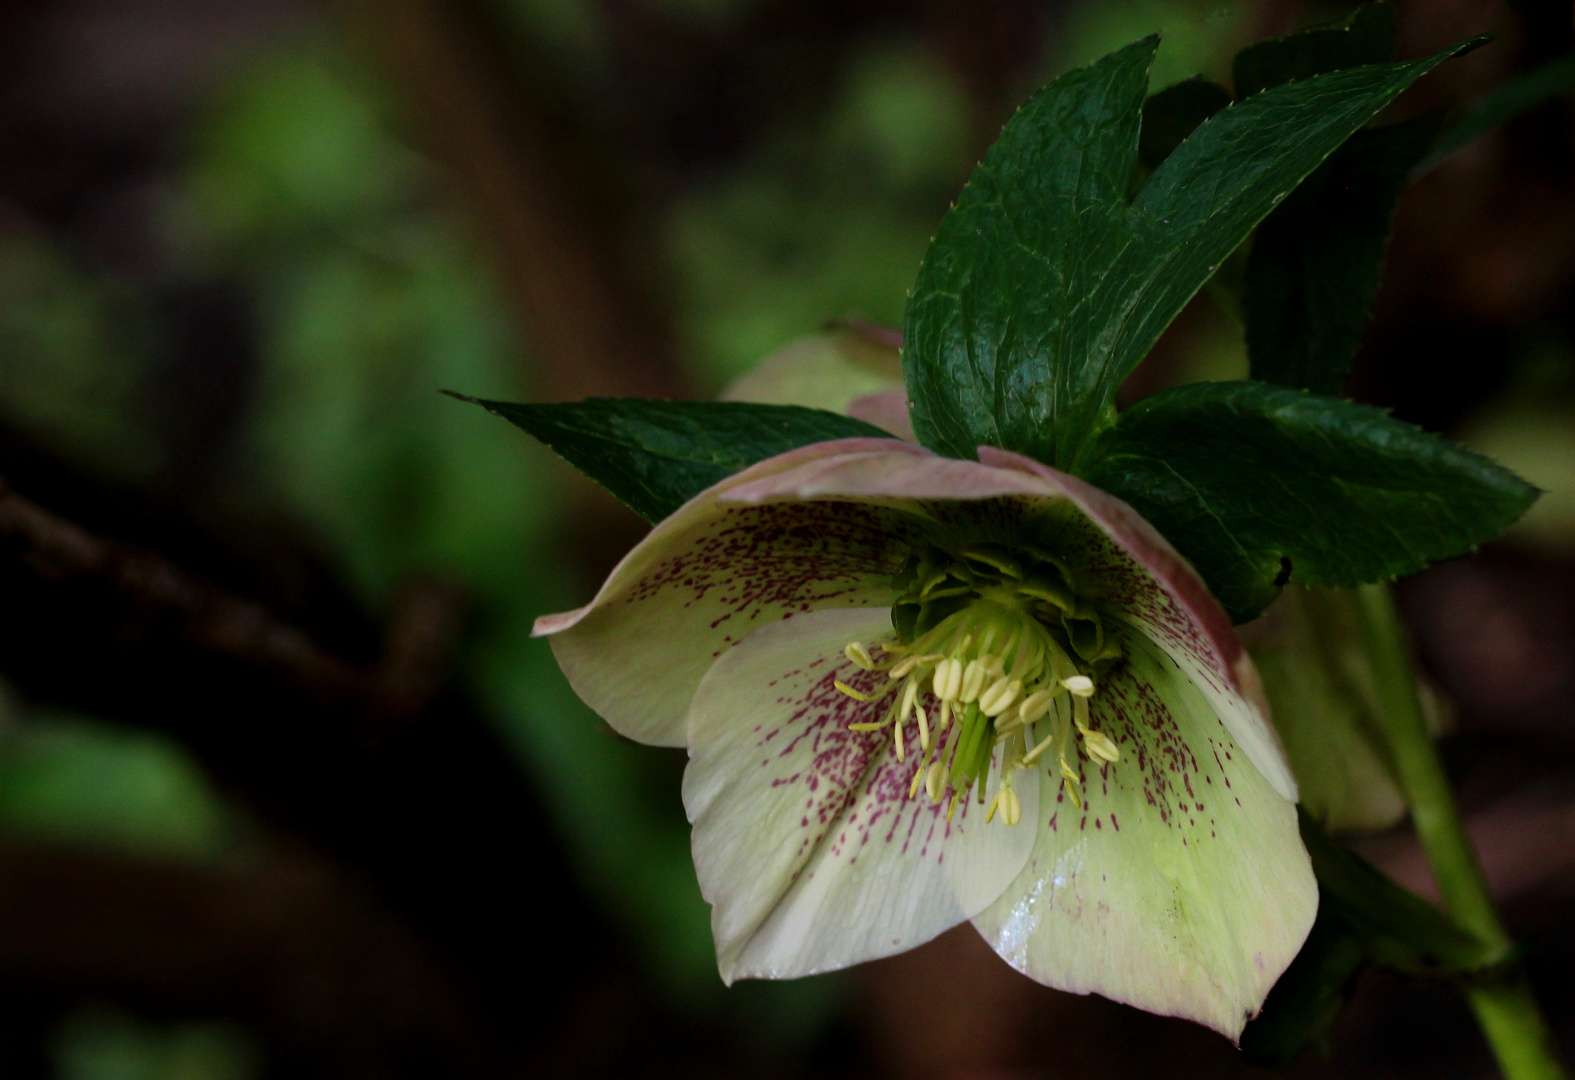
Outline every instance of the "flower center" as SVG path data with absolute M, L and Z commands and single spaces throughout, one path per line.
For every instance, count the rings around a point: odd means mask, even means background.
M 1061 560 L 1036 548 L 980 544 L 952 553 L 933 547 L 913 553 L 892 582 L 900 595 L 892 611 L 894 638 L 870 648 L 855 640 L 844 649 L 849 661 L 865 671 L 886 673 L 886 686 L 867 692 L 838 681 L 836 687 L 854 700 L 872 705 L 869 717 L 849 724 L 853 731 L 891 731 L 898 762 L 916 745 L 918 759 L 908 795 L 914 799 L 921 788 L 935 804 L 949 797 L 948 821 L 972 791 L 983 804 L 996 747 L 1001 746 L 998 786 L 985 815 L 1015 826 L 1021 818 L 1021 802 L 1012 785 L 1017 771 L 1034 768 L 1041 755 L 1052 754 L 1075 806 L 1081 807 L 1078 753 L 1098 763 L 1116 763 L 1121 754 L 1112 740 L 1090 726 L 1089 705 L 1098 677 L 1121 655 L 1118 645 L 1106 639 L 1098 611 L 1076 592 Z

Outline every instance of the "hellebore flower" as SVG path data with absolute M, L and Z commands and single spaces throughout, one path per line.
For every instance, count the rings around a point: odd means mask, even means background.
M 575 690 L 619 732 L 645 743 L 689 747 L 683 795 L 723 978 L 804 976 L 903 951 L 969 919 L 1010 964 L 1041 982 L 1196 1020 L 1235 1038 L 1299 948 L 1315 915 L 1317 889 L 1297 831 L 1294 782 L 1263 714 L 1251 699 L 1255 676 L 1224 615 L 1190 567 L 1130 507 L 1085 483 L 1013 453 L 981 446 L 978 462 L 947 459 L 900 440 L 852 439 L 812 445 L 759 463 L 701 493 L 660 524 L 617 567 L 589 606 L 538 621 Z

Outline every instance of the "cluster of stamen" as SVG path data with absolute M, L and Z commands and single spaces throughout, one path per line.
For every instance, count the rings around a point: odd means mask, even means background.
M 1106 639 L 1097 612 L 1076 594 L 1061 562 L 1036 549 L 977 545 L 952 554 L 933 547 L 913 555 L 893 582 L 901 595 L 893 610 L 894 638 L 870 648 L 855 640 L 844 649 L 849 661 L 864 671 L 885 673 L 884 685 L 864 691 L 838 680 L 836 688 L 856 701 L 874 706 L 868 717 L 848 724 L 851 731 L 890 732 L 898 762 L 917 756 L 908 796 L 915 799 L 921 789 L 934 804 L 949 798 L 948 821 L 972 791 L 983 804 L 996 749 L 1000 746 L 998 783 L 984 818 L 1014 825 L 1021 820 L 1021 801 L 1013 785 L 1015 775 L 1050 754 L 1075 805 L 1082 806 L 1078 752 L 1098 763 L 1116 763 L 1121 755 L 1114 741 L 1091 726 L 1089 707 L 1098 675 L 1121 655 Z

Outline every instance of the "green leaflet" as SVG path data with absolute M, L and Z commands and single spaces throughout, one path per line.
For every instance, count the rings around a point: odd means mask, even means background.
M 1148 97 L 1142 107 L 1138 159 L 1151 173 L 1205 120 L 1231 104 L 1231 96 L 1224 88 L 1199 76 L 1184 80 Z
M 1076 472 L 1095 432 L 1110 422 L 1115 390 L 1181 308 L 1255 225 L 1331 152 L 1418 77 L 1468 44 L 1417 61 L 1348 69 L 1267 90 L 1208 119 L 1169 156 L 1130 200 L 1126 197 L 1137 161 L 1139 122 L 1155 39 L 1151 37 L 1063 77 L 1029 101 L 1007 125 L 936 232 L 905 316 L 904 368 L 917 436 L 926 446 L 954 457 L 972 457 L 977 444 L 999 445 Z
M 1513 522 L 1536 499 L 1536 489 L 1490 461 L 1367 406 L 1254 382 L 1197 383 L 1159 393 L 1136 404 L 1100 440 L 1087 479 L 1131 504 L 1192 561 L 1231 616 L 1240 623 L 1258 614 L 1288 578 L 1315 585 L 1347 587 L 1415 572 L 1431 562 L 1467 552 Z
M 566 404 L 514 404 L 452 395 L 478 404 L 532 434 L 651 523 L 659 521 L 707 487 L 763 459 L 816 442 L 848 438 L 893 438 L 881 429 L 839 414 L 796 406 L 727 402 L 684 402 L 637 399 L 592 399 Z
M 1358 132 L 1297 189 L 1258 229 L 1246 269 L 1242 306 L 1254 379 L 1336 395 L 1342 393 L 1376 293 L 1394 205 L 1408 172 L 1426 152 L 1439 127 L 1435 114 L 1385 128 Z M 1342 20 L 1250 46 L 1237 55 L 1234 66 L 1237 91 L 1242 98 L 1270 87 L 1335 70 L 1392 60 L 1395 44 L 1394 13 L 1387 1 L 1362 5 Z
M 1456 925 L 1437 908 L 1389 880 L 1358 855 L 1328 836 L 1305 812 L 1299 811 L 1301 832 L 1319 882 L 1320 904 L 1317 919 L 1301 952 L 1274 987 L 1259 1018 L 1247 1026 L 1241 1042 L 1242 1050 L 1259 1063 L 1282 1067 L 1291 1064 L 1307 1045 L 1326 1036 L 1343 1006 L 1354 977 L 1368 962 L 1376 963 L 1414 975 L 1449 976 L 1478 971 L 1502 959 Z
M 1282 37 L 1255 43 L 1241 50 L 1233 60 L 1233 80 L 1237 98 L 1243 99 L 1272 87 L 1341 69 L 1386 62 L 1392 59 L 1395 51 L 1394 10 L 1388 2 L 1377 0 L 1359 6 L 1343 19 L 1307 28 Z
M 1265 220 L 1258 230 L 1247 265 L 1244 312 L 1252 378 L 1333 395 L 1342 394 L 1377 290 L 1395 202 L 1408 174 L 1428 148 L 1438 129 L 1438 115 L 1429 113 L 1399 124 L 1357 132 Z

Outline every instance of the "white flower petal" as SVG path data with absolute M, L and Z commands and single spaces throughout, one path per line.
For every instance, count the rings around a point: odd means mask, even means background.
M 1004 959 L 1039 981 L 1074 993 L 1093 992 L 1158 1013 L 1189 1018 L 1236 1038 L 1304 941 L 1317 910 L 1317 886 L 1300 839 L 1295 810 L 1249 762 L 1188 673 L 1139 631 L 1116 625 L 1127 659 L 1103 679 L 1091 702 L 1093 724 L 1120 747 L 1121 760 L 1102 768 L 1083 762 L 1085 807 L 1075 809 L 1060 780 L 1043 769 L 1037 848 L 1017 880 L 974 923 Z
M 890 577 L 907 553 L 912 524 L 888 509 L 848 502 L 743 506 L 721 502 L 729 489 L 824 458 L 860 456 L 892 446 L 900 453 L 928 453 L 894 440 L 858 439 L 821 443 L 766 460 L 701 493 L 661 523 L 620 562 L 589 606 L 537 620 L 536 635 L 553 635 L 554 655 L 579 696 L 622 734 L 645 743 L 676 746 L 684 744 L 684 716 L 697 685 L 718 656 L 756 630 L 783 617 L 830 607 L 882 606 L 891 603 Z
M 969 801 L 947 823 L 944 805 L 907 797 L 919 759 L 915 724 L 909 721 L 906 761 L 898 763 L 887 735 L 849 732 L 846 726 L 892 703 L 860 704 L 833 687 L 837 678 L 859 687 L 881 685 L 882 674 L 861 672 L 843 657 L 843 646 L 855 639 L 870 645 L 891 637 L 887 611 L 843 610 L 799 616 L 758 631 L 719 658 L 698 689 L 689 714 L 690 763 L 685 775 L 683 800 L 694 827 L 693 849 L 702 892 L 713 907 L 712 923 L 723 977 L 789 977 L 829 970 L 912 948 L 980 912 L 1016 876 L 1032 847 L 1038 795 L 1032 782 L 1019 787 L 1024 824 L 983 823 L 985 806 Z

